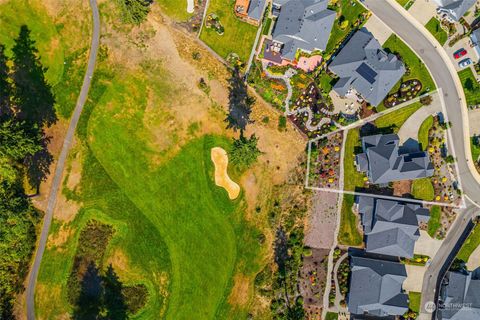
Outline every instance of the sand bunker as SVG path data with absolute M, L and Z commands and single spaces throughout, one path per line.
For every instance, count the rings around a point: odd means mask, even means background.
M 189 13 L 193 13 L 194 11 L 194 0 L 187 0 L 187 12 Z
M 215 147 L 211 149 L 211 160 L 213 161 L 215 168 L 215 181 L 216 185 L 221 187 L 225 189 L 228 193 L 229 198 L 233 199 L 237 198 L 240 192 L 240 186 L 229 178 L 227 170 L 228 164 L 228 158 L 227 154 L 225 150 L 219 147 Z

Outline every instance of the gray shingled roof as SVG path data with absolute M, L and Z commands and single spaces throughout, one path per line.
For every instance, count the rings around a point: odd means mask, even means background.
M 412 258 L 414 254 L 414 246 L 416 241 L 419 237 L 419 222 L 428 222 L 429 218 L 429 210 L 416 204 L 408 203 L 401 203 L 394 201 L 380 199 L 364 196 L 357 197 L 358 210 L 361 215 L 364 231 L 366 238 L 366 251 L 368 252 L 392 256 Z
M 452 20 L 457 21 L 476 3 L 476 0 L 434 0 L 439 6 L 438 10 L 447 14 Z
M 466 274 L 457 272 L 448 272 L 446 276 L 448 280 L 448 284 L 442 287 L 440 296 L 444 306 L 438 310 L 438 318 L 442 320 L 476 320 L 480 319 L 480 280 L 478 276 L 478 272 L 470 273 Z
M 480 57 L 480 29 L 477 29 L 473 31 L 470 36 L 472 42 L 474 46 L 474 49 Z
M 379 43 L 367 29 L 363 28 L 355 33 L 345 46 L 329 65 L 329 69 L 340 78 L 333 88 L 340 96 L 344 96 L 352 88 L 362 95 L 371 105 L 376 106 L 381 103 L 386 96 L 394 86 L 401 78 L 405 72 L 405 68 L 403 64 L 395 55 L 386 53 L 382 48 Z
M 408 296 L 403 292 L 402 287 L 403 283 L 407 276 L 405 266 L 399 263 L 368 258 L 351 256 L 350 260 L 351 268 L 351 276 L 348 300 L 348 311 L 354 314 L 367 314 L 375 316 L 403 315 L 408 309 Z
M 404 180 L 410 180 L 425 177 L 432 176 L 434 172 L 433 164 L 430 161 L 428 153 L 422 151 L 411 153 L 399 154 L 399 137 L 395 134 L 389 134 L 383 135 L 379 134 L 377 135 L 367 136 L 362 138 L 362 146 L 364 153 L 356 155 L 357 169 L 362 172 L 366 172 L 369 181 L 376 184 L 384 184 L 395 181 Z M 365 158 L 368 163 L 367 167 L 364 162 Z
M 284 44 L 281 51 L 282 57 L 290 60 L 294 60 L 297 50 L 300 49 L 309 52 L 316 50 L 325 50 L 336 15 L 334 11 L 327 9 L 328 4 L 328 0 L 299 0 L 281 1 L 275 0 L 273 4 L 282 8 L 278 11 L 274 9 L 274 13 L 278 15 L 272 34 L 273 40 Z
M 247 13 L 247 15 L 251 18 L 256 20 L 260 20 L 262 17 L 265 8 L 266 2 L 266 0 L 251 0 L 249 6 Z

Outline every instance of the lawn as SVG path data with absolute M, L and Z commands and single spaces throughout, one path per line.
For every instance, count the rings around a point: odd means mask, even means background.
M 422 178 L 414 180 L 412 182 L 411 192 L 414 198 L 428 201 L 432 201 L 434 198 L 434 188 L 430 178 Z
M 435 234 L 437 230 L 441 227 L 441 208 L 438 206 L 432 206 L 431 210 L 430 211 L 430 218 L 428 224 L 428 228 L 427 230 L 429 235 L 433 238 L 435 237 Z
M 434 90 L 436 88 L 432 78 L 428 70 L 420 58 L 399 38 L 393 33 L 387 40 L 382 47 L 387 51 L 399 55 L 407 67 L 407 73 L 403 76 L 402 80 L 404 81 L 412 79 L 419 79 L 423 86 L 422 90 L 420 94 L 430 91 Z M 392 93 L 397 91 L 399 88 L 400 82 L 391 90 Z
M 186 10 L 187 6 L 187 1 L 171 0 L 161 0 L 163 1 L 156 2 L 168 16 L 180 21 L 184 21 L 189 20 L 187 19 L 193 15 L 189 14 Z
M 441 25 L 439 20 L 434 17 L 429 20 L 425 26 L 425 27 L 437 40 L 442 46 L 444 45 L 448 38 L 448 35 L 446 31 L 442 29 Z
M 480 244 L 480 224 L 477 224 L 474 228 L 472 232 L 467 239 L 460 250 L 457 256 L 457 258 L 467 263 L 470 256 L 473 252 Z
M 350 23 L 348 27 L 342 30 L 340 26 L 338 18 L 334 23 L 332 31 L 325 51 L 327 55 L 331 54 L 335 48 L 349 33 L 354 27 L 353 24 L 366 10 L 363 6 L 359 4 L 357 0 L 336 0 L 338 6 L 331 7 L 331 9 L 337 11 L 337 17 L 343 16 L 344 19 L 349 21 Z
M 338 313 L 328 312 L 327 312 L 325 320 L 337 320 L 338 318 Z
M 217 34 L 214 30 L 203 27 L 200 37 L 206 44 L 222 57 L 225 58 L 231 53 L 236 53 L 244 63 L 248 60 L 256 37 L 257 27 L 249 24 L 240 20 L 235 16 L 233 8 L 235 1 L 229 0 L 211 0 L 208 9 L 208 14 L 215 13 L 219 18 L 225 30 L 223 35 Z
M 408 293 L 409 299 L 409 306 L 410 310 L 411 310 L 418 313 L 420 309 L 421 297 L 421 293 L 417 292 L 410 292 Z
M 471 140 L 471 147 L 472 157 L 473 161 L 477 161 L 479 159 L 480 155 L 480 146 L 476 145 L 475 142 L 475 138 L 472 137 Z
M 467 68 L 458 72 L 459 77 L 464 89 L 465 94 L 468 105 L 473 105 L 480 104 L 480 85 L 477 83 L 472 71 L 470 68 Z
M 429 132 L 433 125 L 433 116 L 430 115 L 430 116 L 425 119 L 421 125 L 419 129 L 418 136 L 418 142 L 419 142 L 422 149 L 425 150 L 427 149 L 429 142 Z
M 344 190 L 351 191 L 355 191 L 355 188 L 359 187 L 363 187 L 365 183 L 364 179 L 365 175 L 357 171 L 357 169 L 354 163 L 356 149 L 361 148 L 360 133 L 359 128 L 349 129 L 345 144 L 344 176 L 347 177 L 344 182 Z
M 408 118 L 419 109 L 423 106 L 420 102 L 415 102 L 398 110 L 389 113 L 382 116 L 375 120 L 375 126 L 380 129 L 386 129 L 391 128 L 393 132 L 397 133 Z
M 357 227 L 359 223 L 359 220 L 357 215 L 353 213 L 352 208 L 354 204 L 354 196 L 349 194 L 344 194 L 341 212 L 341 221 L 338 236 L 338 240 L 340 244 L 350 246 L 359 246 L 362 244 L 363 240 L 362 236 L 359 231 Z

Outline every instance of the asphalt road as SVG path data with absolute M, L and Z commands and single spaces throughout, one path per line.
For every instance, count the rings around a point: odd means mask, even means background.
M 438 43 L 425 35 L 422 30 L 423 26 L 418 25 L 415 21 L 402 15 L 399 8 L 384 0 L 365 0 L 364 4 L 402 39 L 419 55 L 430 71 L 438 88 L 442 88 L 448 119 L 452 124 L 451 130 L 452 136 L 450 137 L 455 150 L 462 189 L 471 201 L 480 205 L 480 186 L 475 176 L 470 170 L 469 161 L 471 161 L 470 150 L 470 144 L 465 141 L 464 130 L 468 130 L 468 124 L 464 124 L 464 114 L 467 110 L 466 102 L 462 100 L 464 96 L 459 86 L 458 75 L 450 73 L 451 61 L 439 50 L 443 50 Z M 432 315 L 424 310 L 425 302 L 430 301 L 435 301 L 435 294 L 438 278 L 447 258 L 460 238 L 467 225 L 468 220 L 479 211 L 475 205 L 471 204 L 468 208 L 460 213 L 459 217 L 452 227 L 441 248 L 430 264 L 424 278 L 421 307 L 421 319 L 431 319 Z M 465 132 L 468 136 L 470 132 Z
M 78 99 L 72 116 L 69 125 L 64 141 L 60 155 L 57 162 L 49 195 L 47 207 L 45 214 L 39 242 L 38 247 L 35 253 L 34 261 L 28 278 L 28 282 L 26 290 L 27 316 L 28 320 L 35 320 L 35 311 L 34 296 L 36 283 L 40 266 L 45 249 L 57 197 L 67 156 L 69 151 L 80 116 L 87 98 L 88 93 L 91 83 L 94 71 L 99 44 L 100 34 L 100 18 L 96 0 L 90 0 L 90 5 L 92 10 L 93 26 L 93 30 L 89 58 L 86 72 Z

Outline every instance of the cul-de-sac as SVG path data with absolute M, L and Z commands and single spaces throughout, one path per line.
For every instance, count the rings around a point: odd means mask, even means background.
M 271 320 L 480 320 L 480 0 L 0 0 L 0 320 Z

